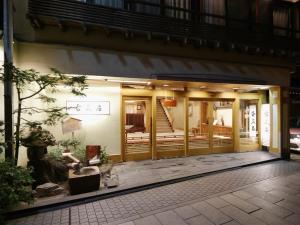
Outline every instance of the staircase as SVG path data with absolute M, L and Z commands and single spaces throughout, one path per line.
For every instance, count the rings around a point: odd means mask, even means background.
M 158 100 L 157 102 L 156 111 L 157 109 L 156 118 L 156 129 L 157 133 L 173 133 L 174 131 L 172 125 L 167 116 L 162 105 L 161 101 Z

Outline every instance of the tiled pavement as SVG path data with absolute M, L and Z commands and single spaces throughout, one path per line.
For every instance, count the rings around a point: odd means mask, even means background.
M 193 225 L 200 224 L 208 225 L 215 224 L 225 224 L 229 225 L 240 224 L 253 224 L 257 225 L 262 224 L 300 224 L 300 163 L 295 161 L 288 162 L 283 161 L 269 163 L 225 172 L 161 187 L 125 195 L 59 210 L 43 213 L 20 219 L 9 221 L 9 224 L 54 224 L 78 224 L 89 225 L 103 224 L 144 225 L 151 224 L 166 225 L 189 224 Z
M 153 183 L 194 175 L 201 173 L 205 173 L 225 169 L 256 163 L 279 158 L 279 156 L 277 155 L 262 151 L 253 151 L 255 152 L 232 153 L 216 154 L 193 156 L 178 158 L 154 160 L 134 161 L 124 162 L 113 166 L 113 173 L 117 174 L 119 179 L 120 184 L 118 188 L 110 189 L 111 191 Z

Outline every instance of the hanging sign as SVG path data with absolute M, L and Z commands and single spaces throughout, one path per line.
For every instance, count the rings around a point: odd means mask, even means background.
M 257 131 L 257 124 L 256 105 L 250 105 L 249 108 L 249 129 L 250 131 L 249 136 L 252 137 L 256 137 Z
M 261 131 L 262 145 L 265 146 L 269 147 L 270 145 L 270 105 L 268 104 L 262 104 L 261 113 Z
M 67 113 L 71 115 L 109 115 L 110 113 L 110 102 L 108 101 L 77 101 L 67 100 L 66 105 L 67 109 Z

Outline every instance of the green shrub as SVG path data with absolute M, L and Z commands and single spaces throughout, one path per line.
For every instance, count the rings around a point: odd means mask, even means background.
M 101 148 L 100 159 L 101 164 L 103 164 L 107 163 L 109 158 L 108 159 L 108 155 L 106 151 L 107 147 L 108 146 L 104 146 L 102 150 Z
M 59 146 L 55 146 L 55 148 L 49 148 L 48 151 L 48 156 L 53 159 L 59 161 L 61 161 L 63 158 L 63 151 L 64 153 L 63 149 L 59 148 Z
M 86 161 L 86 149 L 83 147 L 78 147 L 72 150 L 73 156 L 77 158 L 79 160 L 81 161 L 79 162 L 85 163 Z
M 20 202 L 24 202 L 29 204 L 33 202 L 33 197 L 31 191 L 31 187 L 33 180 L 30 174 L 31 171 L 25 168 L 20 167 L 16 166 L 11 162 L 0 161 L 0 215 L 3 215 L 3 213 L 17 206 Z M 0 217 L 0 223 L 4 220 Z

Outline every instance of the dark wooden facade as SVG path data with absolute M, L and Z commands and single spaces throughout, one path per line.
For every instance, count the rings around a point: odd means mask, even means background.
M 57 0 L 29 0 L 29 6 L 28 17 L 35 28 L 43 29 L 47 25 L 59 26 L 63 30 L 67 27 L 78 26 L 82 28 L 85 33 L 91 27 L 100 27 L 109 32 L 111 30 L 123 32 L 128 39 L 137 35 L 144 35 L 147 39 L 158 38 L 163 38 L 168 41 L 179 41 L 185 44 L 191 43 L 195 45 L 206 45 L 215 48 L 223 47 L 227 49 L 233 48 L 238 50 L 252 53 L 263 52 L 272 54 L 277 53 L 285 55 L 296 55 L 300 48 L 300 26 L 297 20 L 300 13 L 300 2 L 296 3 L 292 3 L 276 0 L 262 0 L 258 1 L 254 0 L 225 0 L 225 10 L 224 15 L 211 14 L 201 10 L 201 1 L 190 1 L 191 5 L 187 8 L 166 5 L 163 0 L 158 1 L 125 0 L 116 8 L 97 4 L 93 1 Z M 282 9 L 285 17 L 287 22 L 280 26 L 274 24 L 274 16 L 278 10 L 280 13 Z M 222 22 L 210 22 L 218 20 Z

